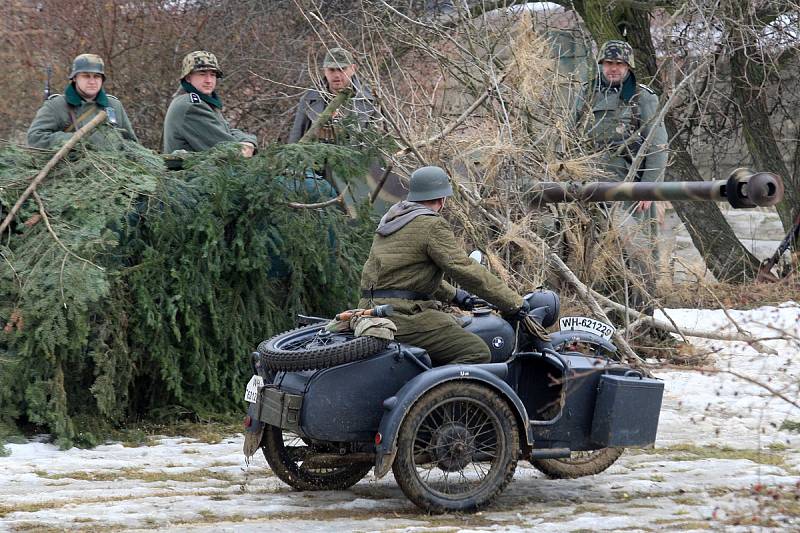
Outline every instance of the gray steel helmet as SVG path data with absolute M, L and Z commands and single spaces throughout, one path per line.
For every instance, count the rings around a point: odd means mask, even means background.
M 74 58 L 72 65 L 71 71 L 68 77 L 71 81 L 79 73 L 83 72 L 90 73 L 96 73 L 101 75 L 105 80 L 104 61 L 100 56 L 95 54 L 80 54 Z
M 453 190 L 446 172 L 441 168 L 437 166 L 425 166 L 414 171 L 411 175 L 407 200 L 415 202 L 434 200 L 440 198 L 453 196 Z

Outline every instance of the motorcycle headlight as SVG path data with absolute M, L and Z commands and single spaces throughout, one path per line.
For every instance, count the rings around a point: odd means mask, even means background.
M 539 288 L 535 291 L 528 294 L 524 297 L 531 311 L 542 309 L 538 315 L 541 316 L 541 325 L 544 327 L 549 327 L 553 325 L 559 317 L 560 307 L 560 300 L 558 295 L 553 291 Z

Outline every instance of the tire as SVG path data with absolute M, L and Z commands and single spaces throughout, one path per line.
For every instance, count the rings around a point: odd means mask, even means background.
M 611 466 L 624 452 L 624 448 L 604 448 L 599 450 L 583 452 L 573 452 L 571 457 L 567 458 L 547 459 L 536 459 L 531 461 L 532 465 L 551 479 L 572 479 L 601 473 Z
M 324 325 L 314 324 L 279 334 L 263 342 L 258 346 L 258 350 L 262 355 L 268 368 L 274 371 L 301 371 L 327 368 L 367 358 L 385 349 L 390 341 L 373 337 L 355 337 L 351 334 L 341 333 L 330 333 L 324 330 Z
M 492 390 L 479 384 L 460 381 L 443 384 L 426 393 L 414 404 L 400 427 L 397 454 L 393 466 L 393 472 L 398 484 L 409 499 L 423 510 L 433 513 L 475 511 L 488 505 L 498 496 L 511 480 L 515 472 L 519 450 L 518 426 L 514 415 L 507 403 Z
M 328 468 L 304 468 L 302 458 L 314 453 L 318 448 L 314 445 L 306 442 L 296 435 L 283 431 L 275 426 L 267 425 L 264 430 L 264 436 L 262 440 L 262 449 L 265 458 L 274 474 L 282 481 L 297 490 L 305 491 L 326 490 L 342 490 L 350 487 L 365 477 L 372 467 L 372 463 L 358 464 Z

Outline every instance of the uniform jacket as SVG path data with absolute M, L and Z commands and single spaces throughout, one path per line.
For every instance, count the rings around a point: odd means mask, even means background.
M 413 331 L 432 331 L 453 320 L 451 316 L 440 311 L 442 304 L 437 300 L 451 302 L 457 289 L 443 280 L 445 273 L 465 289 L 496 305 L 503 311 L 512 311 L 522 306 L 522 298 L 509 288 L 499 279 L 468 257 L 458 243 L 447 221 L 437 213 L 417 203 L 404 201 L 393 206 L 382 219 L 374 238 L 368 259 L 363 268 L 360 286 L 362 291 L 386 289 L 414 291 L 431 295 L 432 300 L 374 299 L 374 303 L 391 303 L 395 309 L 391 319 L 398 327 L 398 333 Z M 365 297 L 358 306 L 371 305 Z
M 288 143 L 297 143 L 310 128 L 313 122 L 329 103 L 331 99 L 314 89 L 309 89 L 302 96 L 297 108 L 293 125 L 288 138 Z M 353 77 L 351 82 L 356 93 L 347 105 L 347 112 L 356 114 L 359 127 L 364 128 L 370 122 L 377 119 L 377 111 L 373 102 L 373 96 L 367 87 L 362 85 L 358 79 Z
M 39 109 L 27 132 L 28 145 L 39 148 L 50 149 L 61 146 L 81 127 L 92 120 L 96 114 L 104 109 L 109 116 L 105 121 L 120 132 L 124 138 L 138 142 L 137 138 L 122 104 L 116 97 L 107 94 L 101 89 L 94 101 L 87 101 L 82 98 L 71 83 L 63 94 L 52 95 Z M 69 111 L 76 119 L 75 125 Z
M 641 171 L 641 181 L 657 181 L 661 179 L 668 160 L 668 137 L 663 122 L 656 122 L 659 112 L 659 100 L 656 94 L 643 85 L 636 86 L 635 92 L 628 102 L 623 99 L 620 87 L 610 86 L 604 83 L 594 83 L 586 86 L 584 93 L 579 97 L 576 106 L 576 120 L 579 126 L 583 126 L 586 136 L 595 149 L 608 148 L 611 152 L 632 135 L 640 141 L 629 145 L 630 149 L 622 148 L 621 157 L 615 157 L 609 154 L 606 162 L 608 169 L 620 179 L 624 178 L 631 162 L 636 156 L 641 142 L 653 132 L 646 156 L 639 167 Z
M 247 142 L 257 145 L 257 137 L 231 127 L 220 111 L 205 101 L 196 93 L 191 93 L 181 88 L 174 97 L 168 109 L 164 123 L 163 151 L 167 154 L 179 149 L 191 152 L 204 151 L 224 142 Z

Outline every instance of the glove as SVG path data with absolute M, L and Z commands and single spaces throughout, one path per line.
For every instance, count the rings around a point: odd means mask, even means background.
M 519 322 L 525 319 L 530 309 L 527 301 L 523 300 L 522 305 L 518 308 L 512 311 L 503 314 L 504 318 L 508 321 L 514 323 Z
M 452 301 L 456 306 L 463 310 L 469 311 L 473 310 L 476 304 L 477 297 L 462 289 L 456 289 L 456 293 Z

